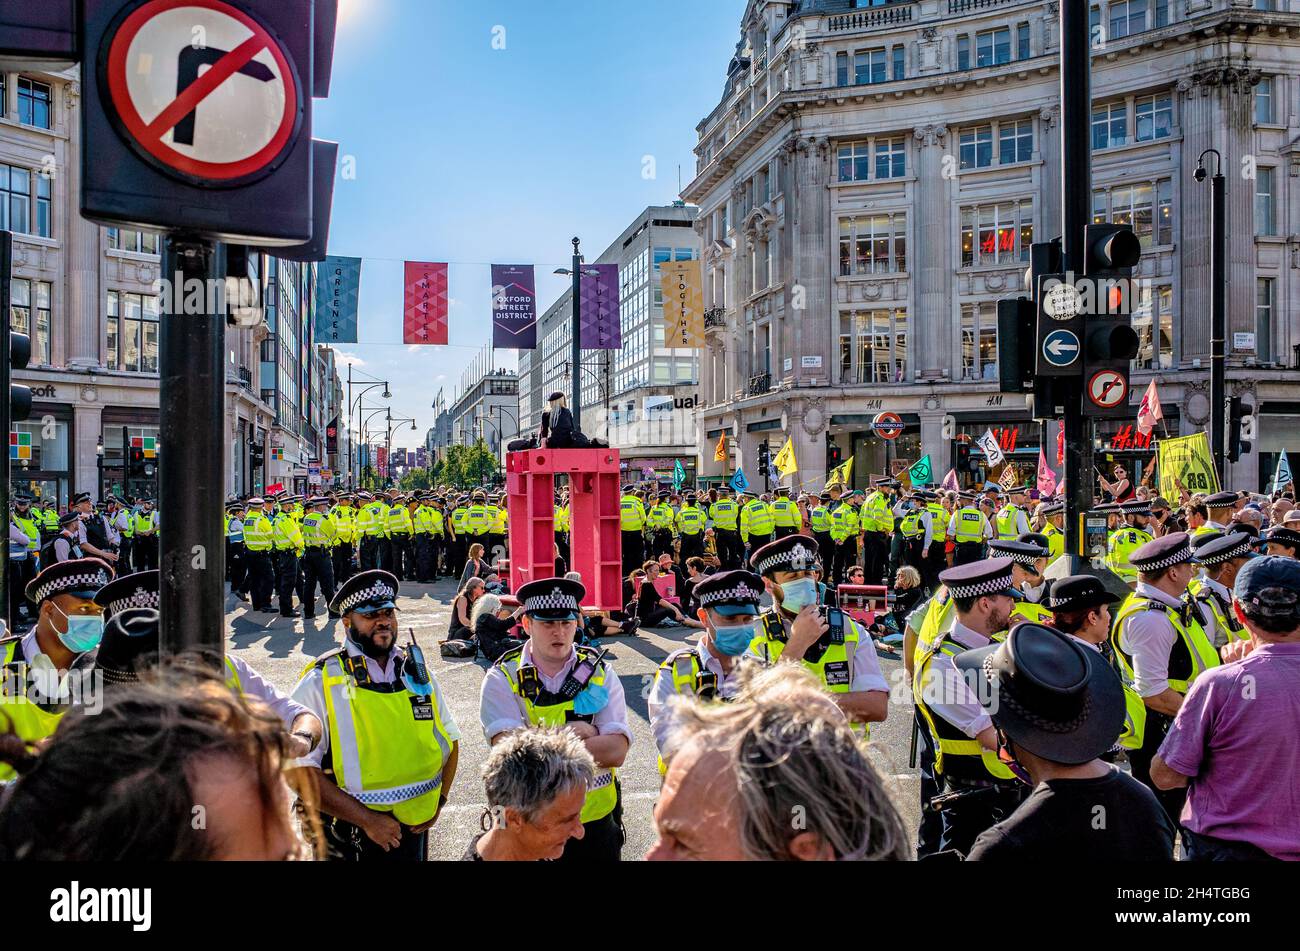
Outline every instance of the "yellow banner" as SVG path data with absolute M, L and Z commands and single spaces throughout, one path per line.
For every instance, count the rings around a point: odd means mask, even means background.
M 1215 469 L 1207 433 L 1199 432 L 1188 436 L 1157 440 L 1157 457 L 1160 494 L 1174 505 L 1178 505 L 1181 498 L 1180 488 L 1191 494 L 1198 493 L 1212 494 L 1220 491 L 1220 483 Z
M 792 438 L 788 438 L 787 442 L 783 448 L 775 458 L 774 463 L 782 476 L 788 476 L 798 471 L 797 460 L 796 460 Z
M 700 261 L 682 261 L 678 262 L 665 262 L 660 265 L 663 297 L 663 311 L 665 327 L 665 345 L 669 347 L 699 349 L 705 349 L 702 285 L 702 266 Z

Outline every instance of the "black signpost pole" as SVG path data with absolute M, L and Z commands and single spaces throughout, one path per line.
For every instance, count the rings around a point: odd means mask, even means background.
M 168 455 L 159 477 L 161 601 L 161 650 L 168 655 L 198 649 L 222 655 L 225 639 L 224 606 L 224 546 L 219 508 L 223 493 L 224 342 L 227 318 L 214 290 L 225 285 L 225 246 L 175 232 L 164 239 L 162 273 L 172 290 L 164 292 L 160 333 L 160 431 Z M 183 304 L 193 298 L 184 292 L 197 281 L 205 289 L 203 306 L 191 314 Z

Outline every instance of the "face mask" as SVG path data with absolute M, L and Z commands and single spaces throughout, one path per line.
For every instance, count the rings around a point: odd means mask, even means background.
M 596 714 L 605 707 L 608 702 L 608 690 L 602 685 L 590 682 L 587 687 L 574 698 L 574 712 L 581 716 L 588 716 Z
M 784 610 L 794 614 L 799 613 L 804 607 L 816 604 L 818 600 L 818 592 L 816 582 L 810 578 L 803 578 L 781 585 L 782 595 L 781 605 Z
M 757 634 L 756 624 L 751 623 L 742 625 L 715 628 L 711 631 L 710 639 L 719 652 L 729 657 L 735 657 L 744 653 Z
M 54 604 L 55 609 L 66 618 L 66 631 L 58 634 L 59 640 L 70 651 L 77 654 L 85 653 L 97 647 L 102 639 L 104 627 L 104 620 L 102 616 L 69 616 Z

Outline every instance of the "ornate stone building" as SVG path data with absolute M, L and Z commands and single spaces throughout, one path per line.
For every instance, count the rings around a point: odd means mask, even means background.
M 854 456 L 856 484 L 896 463 L 929 454 L 940 476 L 954 461 L 960 437 L 994 429 L 1012 458 L 1031 468 L 1043 444 L 1054 458 L 1055 423 L 1040 431 L 1019 397 L 998 393 L 996 304 L 1021 292 L 1031 243 L 1060 235 L 1061 200 L 1058 5 L 1024 0 L 910 0 L 870 6 L 865 0 L 748 0 L 720 105 L 698 125 L 697 174 L 682 196 L 700 207 L 709 348 L 703 359 L 699 442 L 704 476 L 723 474 L 710 449 L 723 431 L 735 435 L 740 460 L 752 472 L 760 441 L 777 448 L 793 434 L 803 487 L 820 487 L 829 461 Z M 1192 179 L 1202 152 L 1217 149 L 1228 179 L 1228 382 L 1256 410 L 1260 437 L 1228 477 L 1231 485 L 1262 486 L 1282 448 L 1300 449 L 1300 189 L 1300 0 L 1122 0 L 1093 4 L 1093 205 L 1095 218 L 1132 224 L 1144 246 L 1134 324 L 1141 341 L 1130 397 L 1134 413 L 1149 380 L 1156 378 L 1171 434 L 1199 431 L 1208 422 L 1210 186 Z M 1142 469 L 1152 454 L 1129 420 L 1099 423 L 1095 443 L 1106 453 Z M 897 412 L 908 428 L 889 446 L 872 432 L 871 419 L 881 411 Z

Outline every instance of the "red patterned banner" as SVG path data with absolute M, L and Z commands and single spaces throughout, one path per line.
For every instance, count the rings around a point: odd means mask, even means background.
M 406 262 L 404 279 L 405 293 L 404 326 L 404 344 L 448 345 L 448 264 L 441 263 Z

